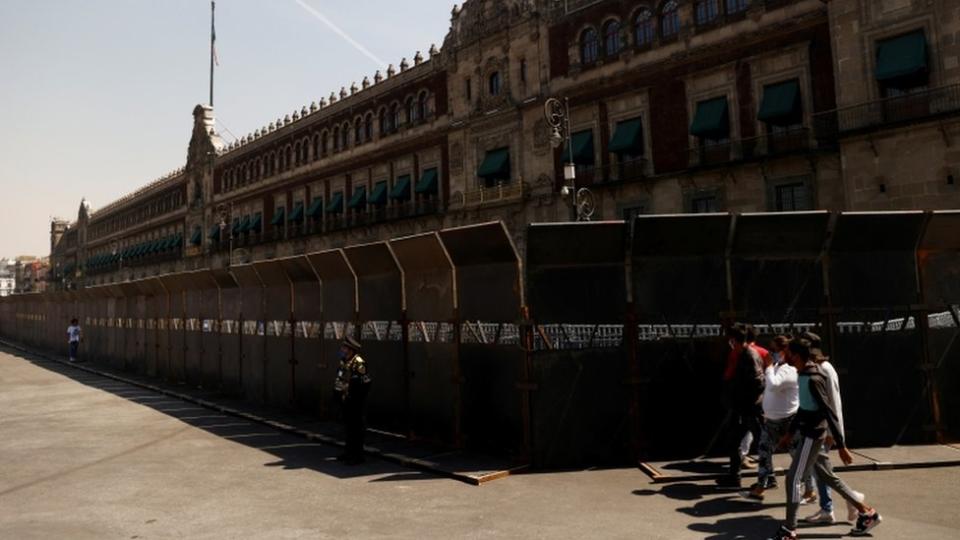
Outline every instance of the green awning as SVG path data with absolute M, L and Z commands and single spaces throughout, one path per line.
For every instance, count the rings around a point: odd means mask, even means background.
M 245 233 L 249 232 L 251 227 L 251 218 L 249 215 L 245 215 L 242 219 L 240 223 L 240 232 Z
M 424 171 L 421 177 L 415 187 L 415 193 L 420 194 L 434 194 L 438 193 L 438 173 L 436 168 L 432 168 Z
M 381 206 L 387 203 L 387 181 L 383 181 L 376 184 L 368 202 L 372 205 Z
M 198 225 L 194 231 L 191 237 L 190 243 L 195 246 L 201 245 L 202 241 L 202 230 Z
M 796 79 L 771 85 L 764 87 L 763 96 L 757 118 L 760 121 L 775 125 L 788 125 L 796 123 L 801 119 L 801 106 L 799 82 Z
M 359 209 L 365 206 L 367 198 L 366 195 L 366 186 L 361 186 L 356 187 L 350 200 L 347 206 L 351 209 Z
M 727 101 L 725 97 L 721 97 L 713 99 L 699 102 L 697 105 L 695 116 L 690 128 L 690 134 L 697 137 L 714 138 L 723 138 L 729 136 L 729 117 Z
M 273 217 L 270 223 L 270 225 L 275 227 L 280 225 L 284 222 L 285 216 L 285 208 L 281 207 L 278 207 L 275 212 Z
M 336 192 L 333 196 L 330 202 L 325 209 L 327 213 L 338 214 L 343 212 L 343 192 Z
M 178 248 L 182 247 L 183 241 L 183 233 L 177 233 L 174 238 L 174 248 Z
M 617 123 L 612 137 L 609 143 L 608 150 L 613 153 L 626 153 L 637 155 L 643 153 L 642 127 L 642 122 L 640 118 L 634 118 Z
M 394 200 L 403 201 L 410 200 L 410 189 L 411 177 L 408 175 L 404 175 L 397 178 L 397 181 L 390 193 L 390 198 Z
M 904 35 L 879 42 L 877 49 L 876 78 L 879 81 L 889 81 L 904 78 L 921 74 L 927 72 L 927 44 L 923 30 L 919 30 Z
M 323 199 L 319 197 L 315 197 L 307 211 L 307 217 L 312 219 L 316 219 L 320 217 L 322 213 L 323 205 Z
M 302 202 L 297 202 L 294 207 L 288 219 L 289 222 L 300 222 L 303 220 L 304 212 L 304 206 Z
M 591 165 L 595 162 L 594 153 L 593 130 L 586 130 L 573 134 L 570 141 L 573 163 L 580 165 Z M 569 155 L 564 154 L 564 160 L 569 159 Z
M 216 224 L 210 227 L 208 234 L 208 238 L 212 240 L 219 240 L 220 234 L 220 224 Z
M 250 225 L 248 230 L 255 233 L 260 233 L 262 228 L 262 215 L 259 213 L 257 213 L 252 217 Z
M 232 235 L 235 237 L 241 233 L 242 229 L 242 222 L 241 218 L 237 217 L 238 218 L 234 218 L 231 230 Z
M 500 149 L 488 151 L 477 172 L 478 177 L 486 179 L 508 179 L 510 175 L 510 161 L 508 148 L 502 148 Z

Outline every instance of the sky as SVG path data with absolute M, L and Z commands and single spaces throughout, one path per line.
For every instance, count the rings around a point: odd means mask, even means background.
M 0 256 L 48 255 L 50 219 L 55 216 L 75 221 L 81 199 L 85 197 L 95 210 L 185 164 L 194 106 L 209 100 L 210 0 L 0 0 Z M 218 128 L 227 141 L 242 136 L 331 93 L 374 74 L 381 62 L 399 64 L 402 56 L 411 60 L 418 49 L 426 56 L 432 42 L 440 47 L 449 27 L 450 11 L 456 0 L 216 0 L 217 67 L 214 102 Z

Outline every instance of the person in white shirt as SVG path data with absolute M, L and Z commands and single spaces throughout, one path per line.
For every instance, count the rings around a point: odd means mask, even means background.
M 71 363 L 78 362 L 78 351 L 80 343 L 82 339 L 82 331 L 78 321 L 75 317 L 71 322 L 67 329 L 67 333 L 69 348 L 69 360 Z
M 778 487 L 772 457 L 780 440 L 789 428 L 791 422 L 799 407 L 798 373 L 796 369 L 785 360 L 784 353 L 790 339 L 781 335 L 773 339 L 773 362 L 764 371 L 765 384 L 762 403 L 764 423 L 758 447 L 759 462 L 758 467 L 758 480 L 749 491 L 741 493 L 745 497 L 755 500 L 763 500 L 765 490 Z

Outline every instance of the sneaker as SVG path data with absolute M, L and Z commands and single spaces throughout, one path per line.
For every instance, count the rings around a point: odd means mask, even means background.
M 781 526 L 775 535 L 768 538 L 768 540 L 797 540 L 797 535 L 796 531 L 792 531 L 783 526 Z
M 826 511 L 821 509 L 816 513 L 801 520 L 806 523 L 819 524 L 833 524 L 835 521 L 835 514 L 831 511 Z
M 854 527 L 849 534 L 852 536 L 861 536 L 866 534 L 882 522 L 882 518 L 876 510 L 873 510 L 869 513 L 861 513 L 859 514 Z
M 848 512 L 847 521 L 851 523 L 856 523 L 857 519 L 859 515 L 859 510 L 853 505 L 848 501 L 845 500 Z M 864 494 L 856 491 L 852 491 L 852 493 L 857 500 L 857 501 L 862 503 L 865 499 Z
M 750 490 L 744 491 L 739 492 L 739 495 L 744 498 L 755 501 L 762 502 L 764 499 L 764 489 L 755 484 Z
M 803 505 L 812 504 L 817 501 L 817 496 L 815 492 L 805 492 L 799 502 L 799 504 Z

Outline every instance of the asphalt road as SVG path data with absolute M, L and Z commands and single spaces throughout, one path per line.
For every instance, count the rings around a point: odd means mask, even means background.
M 475 487 L 374 460 L 352 469 L 331 460 L 338 450 L 47 361 L 0 351 L 0 538 L 138 539 L 169 538 L 658 538 L 766 538 L 783 514 L 783 497 L 779 493 L 763 505 L 749 503 L 702 483 L 654 485 L 637 469 L 596 470 L 526 474 Z M 960 494 L 960 468 L 851 473 L 844 477 L 882 511 L 884 522 L 875 532 L 875 538 L 933 539 L 960 538 L 960 525 L 955 510 Z M 839 538 L 849 530 L 848 524 L 802 530 L 804 538 Z

